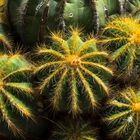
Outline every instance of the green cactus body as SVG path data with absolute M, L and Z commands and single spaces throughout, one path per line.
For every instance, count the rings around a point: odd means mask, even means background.
M 92 19 L 91 13 L 88 2 L 85 3 L 83 0 L 79 1 L 75 0 L 70 0 L 72 1 L 65 2 L 63 17 L 65 19 L 63 19 L 66 25 L 73 25 L 78 26 L 82 25 L 83 27 L 83 25 L 87 27 L 87 24 L 89 25 L 90 25 L 89 29 L 91 29 L 91 26 L 92 25 L 87 23 L 92 23 L 91 22 L 91 17 Z M 55 23 L 54 18 L 56 18 L 55 16 L 57 13 L 57 6 L 59 3 L 54 0 L 50 2 L 50 22 L 49 22 L 50 24 Z M 58 26 L 54 24 L 53 26 L 52 24 L 52 29 L 54 25 L 56 26 Z
M 43 6 L 47 3 L 44 1 L 43 5 L 41 4 L 42 0 L 20 0 L 22 1 L 16 0 L 11 0 L 13 1 L 8 1 L 8 11 L 10 23 L 12 23 L 13 29 L 19 35 L 21 39 L 24 44 L 32 45 L 38 41 L 42 16 L 46 6 Z
M 20 36 L 20 38 L 24 44 L 30 45 L 34 44 L 38 41 L 44 41 L 44 39 L 48 34 L 49 30 L 53 31 L 57 29 L 59 29 L 63 30 L 71 25 L 73 26 L 84 27 L 87 32 L 91 32 L 97 30 L 100 26 L 104 25 L 107 17 L 106 8 L 109 10 L 108 13 L 111 14 L 116 12 L 114 7 L 116 6 L 114 2 L 108 5 L 109 1 L 100 0 L 96 1 L 92 0 L 67 0 L 69 1 L 63 0 L 59 0 L 61 1 L 55 0 L 36 0 L 38 1 L 30 0 L 23 0 L 19 1 L 15 0 L 10 1 L 10 0 L 8 2 L 8 8 L 9 20 L 11 24 L 13 30 L 16 34 Z
M 126 3 L 126 9 L 129 14 L 130 12 L 130 15 L 137 19 L 140 19 L 140 0 L 131 0 L 133 1 L 127 0 Z
M 83 109 L 87 109 L 89 105 L 89 107 L 95 109 L 97 100 L 96 95 L 100 95 L 101 91 L 95 94 L 96 90 L 93 90 L 100 87 L 104 93 L 108 94 L 109 88 L 104 81 L 104 75 L 100 73 L 102 71 L 108 75 L 112 75 L 112 71 L 104 65 L 105 61 L 99 58 L 107 58 L 108 54 L 105 52 L 98 51 L 95 44 L 97 40 L 92 37 L 88 38 L 84 43 L 80 36 L 80 32 L 76 29 L 72 29 L 70 38 L 65 40 L 62 37 L 60 33 L 53 33 L 52 36 L 53 45 L 50 49 L 44 45 L 39 46 L 38 51 L 39 56 L 41 64 L 37 67 L 35 71 L 38 75 L 39 79 L 43 76 L 43 79 L 41 83 L 39 88 L 41 93 L 45 93 L 50 85 L 54 85 L 52 89 L 50 86 L 51 92 L 46 93 L 50 100 L 51 104 L 56 110 L 63 109 L 70 111 L 74 116 L 78 113 Z M 56 79 L 54 83 L 53 84 L 53 79 Z M 100 75 L 96 73 L 98 71 Z M 47 71 L 45 74 L 45 69 Z M 86 103 L 86 105 L 83 104 Z
M 108 106 L 106 111 L 106 116 L 103 120 L 107 123 L 110 130 L 110 134 L 108 135 L 115 137 L 123 138 L 123 140 L 135 140 L 139 139 L 140 123 L 140 91 L 136 91 L 130 87 L 126 89 L 121 92 L 119 92 L 119 95 L 118 95 L 112 99 L 109 99 L 109 101 L 107 103 Z
M 119 5 L 118 0 L 113 0 L 113 3 L 112 0 L 104 0 L 105 5 L 106 7 L 105 8 L 107 9 L 108 15 L 113 15 L 117 13 L 118 13 L 119 9 L 120 8 L 115 8 L 120 6 Z
M 28 75 L 27 73 L 32 71 L 31 64 L 30 64 L 26 61 L 24 57 L 18 54 L 13 54 L 5 55 L 1 54 L 0 57 L 0 106 L 1 116 L 1 120 L 3 120 L 9 129 L 15 136 L 23 134 L 21 129 L 20 128 L 13 119 L 13 117 L 18 116 L 16 115 L 14 116 L 14 112 L 13 109 L 15 110 L 23 116 L 27 118 L 35 119 L 34 118 L 30 108 L 23 102 L 21 96 L 19 96 L 21 93 L 24 95 L 28 95 L 26 96 L 31 97 L 32 89 L 31 83 L 28 81 L 26 76 Z M 19 94 L 18 97 L 17 94 L 18 94 Z M 12 108 L 12 112 L 11 110 Z

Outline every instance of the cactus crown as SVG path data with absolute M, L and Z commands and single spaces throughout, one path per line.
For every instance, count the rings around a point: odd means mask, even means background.
M 140 105 L 139 94 L 140 92 L 134 92 L 136 91 L 132 88 L 130 87 L 121 92 L 119 97 L 116 98 L 118 99 L 112 99 L 108 101 L 108 105 L 112 108 L 111 111 L 107 111 L 109 112 L 109 114 L 104 120 L 109 123 L 109 125 L 113 130 L 111 133 L 111 135 L 122 136 L 126 135 L 124 134 L 127 134 L 128 140 L 135 139 L 136 139 L 137 135 L 139 131 L 140 121 Z
M 123 57 L 127 56 L 127 61 L 125 65 L 125 70 L 130 73 L 131 72 L 133 68 L 134 62 L 136 60 L 137 56 L 138 53 L 139 55 L 140 49 L 140 30 L 139 32 L 140 25 L 137 20 L 127 17 L 121 17 L 117 18 L 108 23 L 105 28 L 104 31 L 105 32 L 107 37 L 108 37 L 108 42 L 112 43 L 116 43 L 112 45 L 110 45 L 110 49 L 113 50 L 112 57 L 112 61 L 117 61 L 121 58 L 125 58 Z M 113 47 L 112 49 L 113 45 L 115 45 L 114 48 Z
M 94 107 L 96 106 L 96 99 L 94 93 L 90 84 L 88 80 L 91 78 L 92 79 L 98 84 L 103 90 L 107 95 L 108 93 L 108 87 L 105 83 L 100 77 L 100 76 L 96 74 L 94 70 L 95 70 L 99 69 L 104 71 L 107 73 L 112 74 L 112 71 L 97 60 L 97 57 L 101 57 L 104 58 L 109 57 L 107 53 L 103 51 L 97 51 L 95 48 L 96 39 L 92 37 L 89 37 L 84 43 L 82 40 L 80 36 L 81 32 L 77 29 L 73 29 L 69 32 L 71 33 L 71 37 L 66 40 L 63 39 L 61 34 L 59 33 L 52 33 L 52 39 L 54 44 L 55 44 L 51 49 L 46 47 L 47 46 L 39 46 L 38 51 L 39 56 L 43 54 L 46 62 L 44 64 L 44 60 L 41 65 L 36 68 L 35 73 L 43 71 L 47 69 L 49 69 L 53 68 L 52 73 L 46 77 L 40 85 L 40 90 L 43 91 L 54 77 L 59 77 L 60 79 L 55 83 L 56 87 L 54 91 L 54 94 L 51 100 L 54 108 L 57 108 L 60 101 L 62 97 L 61 96 L 64 84 L 67 80 L 70 88 L 70 92 L 69 97 L 71 106 L 70 109 L 73 114 L 77 114 L 80 110 L 79 103 L 79 92 L 78 87 L 82 85 L 83 86 L 86 93 L 87 98 L 89 101 L 91 106 Z
M 54 138 L 58 138 L 68 140 L 96 140 L 96 136 L 95 136 L 96 131 L 95 129 L 91 127 L 90 123 L 84 122 L 84 121 L 80 119 L 81 120 L 71 120 L 71 121 L 67 119 L 68 120 L 66 120 L 63 122 L 59 122 L 58 125 L 60 127 L 55 128 L 55 131 L 54 129 L 53 134 Z

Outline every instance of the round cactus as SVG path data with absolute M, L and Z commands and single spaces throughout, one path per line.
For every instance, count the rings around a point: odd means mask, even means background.
M 123 138 L 123 140 L 136 140 L 139 138 L 140 124 L 140 91 L 134 90 L 134 89 L 130 87 L 126 89 L 118 93 L 120 94 L 115 96 L 113 99 L 109 99 L 108 103 L 107 101 L 108 108 L 106 110 L 106 116 L 104 119 L 104 120 L 108 125 L 108 126 L 110 129 L 110 136 L 115 136 Z
M 30 108 L 23 102 L 21 100 L 21 95 L 19 99 L 19 94 L 23 94 L 28 96 L 29 97 L 30 97 L 32 92 L 32 88 L 31 83 L 28 82 L 27 77 L 26 77 L 28 72 L 32 71 L 32 69 L 31 64 L 27 62 L 23 56 L 17 53 L 17 54 L 2 55 L 1 53 L 0 58 L 0 104 L 1 120 L 5 122 L 14 135 L 22 135 L 22 131 L 21 130 L 13 119 L 13 115 L 14 111 L 15 110 L 21 114 L 21 115 L 26 117 L 27 118 L 35 119 L 34 118 Z
M 138 21 L 132 18 L 126 17 L 119 17 L 107 23 L 104 29 L 104 34 L 106 37 L 106 39 L 104 41 L 109 43 L 108 49 L 112 52 L 111 61 L 117 62 L 118 68 L 121 72 L 125 72 L 127 75 L 132 73 L 134 68 L 139 67 L 139 60 L 138 60 L 140 53 L 140 40 L 139 35 L 140 37 L 140 30 L 139 32 L 140 26 L 140 25 Z
M 82 96 L 86 96 L 85 100 L 87 99 L 91 107 L 95 108 L 97 104 L 97 99 L 95 93 L 99 87 L 101 88 L 104 93 L 109 94 L 109 88 L 107 84 L 103 80 L 106 76 L 102 72 L 112 75 L 111 69 L 105 66 L 105 62 L 103 58 L 107 58 L 108 56 L 107 52 L 97 50 L 95 44 L 97 39 L 90 37 L 84 42 L 80 36 L 80 31 L 77 29 L 71 29 L 71 37 L 65 40 L 60 33 L 52 33 L 53 47 L 48 47 L 45 45 L 40 45 L 37 52 L 39 56 L 39 61 L 41 64 L 36 68 L 35 73 L 42 74 L 44 78 L 40 84 L 39 88 L 41 93 L 46 91 L 48 95 L 50 95 L 46 89 L 51 82 L 53 86 L 53 93 L 50 94 L 51 98 L 51 103 L 55 109 L 59 108 L 59 103 L 64 103 L 63 107 L 67 107 L 65 106 L 68 105 L 68 110 L 74 114 L 77 114 L 82 108 L 80 107 L 82 103 Z M 43 79 L 39 75 L 39 79 Z M 64 99 L 67 95 L 68 98 Z M 101 93 L 101 89 L 98 93 Z M 47 69 L 47 73 L 45 72 Z M 84 100 L 83 103 L 84 105 Z
M 52 137 L 50 138 L 55 138 L 57 140 L 61 140 L 59 139 L 66 140 L 97 140 L 96 132 L 95 128 L 92 128 L 90 123 L 88 122 L 89 123 L 82 121 L 84 120 L 72 120 L 68 118 L 68 119 L 62 122 L 58 122 L 52 133 Z

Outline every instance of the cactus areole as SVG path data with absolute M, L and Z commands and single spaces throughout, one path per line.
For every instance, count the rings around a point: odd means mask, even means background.
M 140 113 L 140 102 L 136 102 L 138 103 L 133 103 L 132 106 L 132 110 L 135 112 Z
M 76 55 L 69 55 L 66 59 L 66 61 L 70 67 L 74 68 L 79 67 L 77 66 L 81 64 L 81 62 L 80 58 Z

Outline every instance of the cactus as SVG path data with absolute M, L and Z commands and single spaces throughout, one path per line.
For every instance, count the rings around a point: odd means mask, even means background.
M 31 95 L 32 91 L 31 84 L 26 80 L 27 78 L 27 74 L 25 73 L 32 71 L 31 64 L 30 64 L 26 61 L 24 57 L 17 53 L 18 54 L 14 54 L 12 53 L 8 55 L 1 54 L 0 57 L 0 104 L 1 120 L 5 122 L 7 125 L 7 126 L 12 132 L 15 136 L 17 135 L 21 135 L 23 134 L 21 129 L 18 127 L 16 123 L 13 119 L 13 114 L 14 110 L 15 110 L 21 114 L 21 115 L 27 117 L 25 118 L 29 118 L 34 119 L 33 115 L 30 109 L 25 103 L 20 100 L 22 99 L 18 97 L 21 93 L 27 95 L 29 98 Z
M 12 48 L 12 44 L 8 36 L 7 37 L 7 33 L 6 30 L 5 30 L 7 26 L 7 22 L 5 10 L 4 11 L 5 7 L 5 0 L 1 0 L 0 3 L 0 43 L 2 44 L 1 47 L 3 46 L 4 48 L 5 50 L 5 48 L 9 50 L 13 49 Z
M 39 34 L 42 22 L 44 22 L 42 18 L 43 18 L 43 14 L 45 11 L 47 7 L 47 0 L 20 0 L 22 1 L 16 0 L 11 0 L 13 1 L 8 0 L 8 4 L 7 5 L 9 21 L 11 24 L 13 31 L 15 31 L 15 34 L 17 34 L 21 37 L 20 38 L 24 44 L 32 45 L 36 43 L 37 42 L 39 38 Z
M 126 3 L 126 9 L 129 14 L 134 17 L 138 19 L 140 19 L 140 0 L 127 0 Z
M 123 71 L 127 74 L 131 74 L 136 65 L 139 66 L 139 63 L 137 59 L 139 58 L 139 53 L 140 39 L 139 37 L 140 33 L 139 31 L 140 25 L 138 21 L 132 18 L 126 17 L 119 17 L 107 23 L 104 29 L 104 34 L 106 37 L 106 39 L 104 41 L 109 43 L 110 44 L 108 48 L 108 49 L 112 51 L 112 55 L 111 57 L 112 61 L 117 62 L 118 66 L 118 68 L 122 73 Z
M 93 32 L 91 31 L 97 32 L 99 31 L 99 27 L 103 26 L 110 13 L 112 14 L 116 14 L 117 10 L 116 6 L 117 0 L 113 3 L 109 4 L 108 2 L 109 0 L 97 0 L 86 0 L 88 1 L 82 0 L 35 0 L 37 1 L 31 0 L 20 0 L 22 1 L 12 0 L 13 1 L 8 0 L 7 12 L 8 14 L 9 20 L 11 27 L 20 38 L 24 44 L 30 45 L 34 45 L 37 41 L 44 42 L 49 34 L 48 32 L 50 31 L 61 30 L 65 31 L 70 25 L 85 28 L 86 32 Z
M 139 117 L 140 109 L 140 91 L 135 90 L 131 87 L 119 92 L 119 95 L 118 95 L 112 99 L 109 99 L 108 103 L 107 101 L 108 107 L 106 111 L 106 116 L 104 119 L 108 125 L 111 130 L 110 133 L 111 136 L 117 136 L 123 138 L 123 140 L 136 140 L 139 138 L 140 124 L 140 115 Z
M 90 123 L 88 122 L 89 123 L 82 121 L 84 120 L 72 120 L 68 118 L 69 119 L 62 122 L 57 123 L 57 127 L 55 127 L 54 131 L 52 133 L 52 138 L 55 138 L 57 140 L 61 139 L 64 140 L 97 140 L 96 135 L 95 136 L 96 130 L 93 128 L 92 128 Z
M 81 37 L 80 36 L 80 31 L 77 29 L 72 29 L 71 32 L 71 36 L 68 40 L 64 40 L 60 32 L 58 33 L 52 33 L 52 38 L 54 45 L 50 48 L 45 45 L 40 45 L 38 48 L 39 61 L 43 62 L 36 68 L 35 73 L 42 73 L 45 77 L 40 84 L 39 90 L 40 88 L 41 93 L 45 91 L 46 87 L 52 82 L 54 78 L 56 79 L 55 83 L 52 84 L 56 86 L 53 91 L 54 92 L 51 96 L 51 105 L 52 103 L 54 109 L 58 109 L 61 102 L 62 102 L 64 91 L 65 93 L 64 97 L 68 95 L 68 99 L 66 99 L 70 104 L 69 111 L 74 115 L 75 115 L 80 112 L 81 108 L 80 107 L 80 96 L 86 96 L 89 103 L 92 108 L 95 108 L 97 105 L 96 97 L 94 88 L 101 87 L 104 93 L 108 94 L 109 93 L 109 89 L 107 85 L 103 80 L 104 79 L 102 74 L 97 74 L 97 71 L 100 70 L 110 75 L 112 75 L 112 71 L 111 69 L 104 66 L 104 60 L 101 59 L 99 62 L 97 58 L 107 58 L 108 56 L 107 52 L 102 51 L 98 51 L 95 47 L 96 39 L 92 37 L 90 37 L 84 42 L 83 42 Z M 66 91 L 63 90 L 66 85 L 67 87 L 67 83 L 69 89 L 65 90 Z M 45 75 L 45 70 L 49 70 L 48 71 Z M 82 88 L 83 86 L 83 90 L 79 90 Z M 38 77 L 41 78 L 41 76 Z M 93 86 L 90 85 L 93 84 Z

